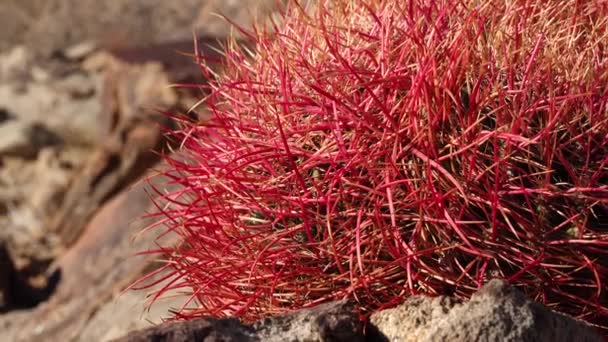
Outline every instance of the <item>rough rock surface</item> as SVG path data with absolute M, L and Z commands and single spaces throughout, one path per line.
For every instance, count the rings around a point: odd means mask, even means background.
M 150 190 L 146 182 L 139 182 L 130 189 L 124 191 L 106 203 L 89 223 L 77 243 L 60 256 L 48 269 L 50 284 L 54 288 L 48 299 L 33 309 L 23 311 L 28 315 L 14 315 L 18 312 L 0 316 L 0 341 L 18 342 L 23 341 L 101 341 L 102 336 L 88 335 L 90 339 L 79 338 L 86 328 L 88 322 L 106 302 L 116 299 L 123 289 L 143 274 L 143 270 L 149 267 L 153 260 L 153 256 L 147 255 L 136 256 L 135 254 L 155 247 L 158 242 L 154 234 L 138 234 L 151 220 L 137 219 L 150 209 Z M 143 311 L 145 299 L 140 302 L 139 311 Z M 140 314 L 127 318 L 139 321 Z M 125 334 L 128 330 L 117 331 L 118 336 Z M 161 182 L 161 178 L 152 178 L 153 182 Z
M 161 299 L 145 307 L 150 300 L 148 291 L 139 290 L 135 291 L 116 292 L 112 295 L 110 300 L 100 306 L 86 323 L 76 341 L 89 342 L 87 341 L 103 342 L 107 342 L 121 337 L 132 331 L 148 328 L 163 323 L 164 319 L 168 318 L 171 310 L 176 310 L 183 305 L 183 298 L 176 296 Z M 161 273 L 152 280 L 161 279 L 166 273 Z
M 449 297 L 432 298 L 421 296 L 413 297 L 401 306 L 374 314 L 364 333 L 356 311 L 352 305 L 345 301 L 329 303 L 280 316 L 267 318 L 250 325 L 241 324 L 233 319 L 200 319 L 189 322 L 167 323 L 140 331 L 133 332 L 115 342 L 139 342 L 147 341 L 170 342 L 193 341 L 353 341 L 391 342 L 412 341 L 426 342 L 439 341 L 543 341 L 551 342 L 582 341 L 603 341 L 594 329 L 569 317 L 554 313 L 540 304 L 528 299 L 520 292 L 503 281 L 493 280 L 480 289 L 468 302 Z
M 399 307 L 383 311 L 373 315 L 371 321 L 385 337 L 387 341 L 527 341 L 565 342 L 570 341 L 603 341 L 593 329 L 574 319 L 554 313 L 543 306 L 526 298 L 522 293 L 502 281 L 495 279 L 486 284 L 465 303 L 449 297 L 426 298 L 417 296 L 412 298 Z
M 195 320 L 188 322 L 166 323 L 162 324 L 157 327 L 135 332 L 114 341 L 115 342 L 139 342 L 160 341 L 183 342 L 198 341 L 213 342 L 217 341 L 228 342 L 234 342 L 241 341 L 246 342 L 259 341 L 251 336 L 254 334 L 252 329 L 243 325 L 237 319 L 221 319 L 207 318 Z
M 352 304 L 346 301 L 340 301 L 321 305 L 310 309 L 297 311 L 291 314 L 275 317 L 270 317 L 257 322 L 253 325 L 258 337 L 261 341 L 277 342 L 282 341 L 353 341 L 351 342 L 363 341 L 362 326 Z
M 193 30 L 199 38 L 199 47 L 203 55 L 220 60 L 222 55 L 211 49 L 226 38 L 231 24 L 213 13 L 222 13 L 238 24 L 246 26 L 251 22 L 250 14 L 266 12 L 279 2 L 272 0 L 120 0 L 112 1 L 82 0 L 2 0 L 0 6 L 0 192 L 0 259 L 0 341 L 105 341 L 122 336 L 129 331 L 160 323 L 178 303 L 168 300 L 156 303 L 146 313 L 147 295 L 145 291 L 121 293 L 128 285 L 158 265 L 151 256 L 133 256 L 155 246 L 155 232 L 134 240 L 133 235 L 145 225 L 139 218 L 151 209 L 150 195 L 139 185 L 125 191 L 157 162 L 159 152 L 166 151 L 167 143 L 161 135 L 161 126 L 173 127 L 158 115 L 158 109 L 183 114 L 201 98 L 200 90 L 175 89 L 167 85 L 175 83 L 205 84 L 193 57 Z
M 355 342 L 364 341 L 361 324 L 352 305 L 346 301 L 340 301 L 321 305 L 315 308 L 297 311 L 293 313 L 265 319 L 250 325 L 241 324 L 237 319 L 227 319 L 205 318 L 188 322 L 166 323 L 156 327 L 132 333 L 113 342 L 136 342 L 159 341 L 173 342 L 204 341 L 208 342 L 215 341 L 235 342 L 239 341 L 267 341 L 271 342 L 288 341 L 350 341 Z
M 32 156 L 43 146 L 61 143 L 80 144 L 95 144 L 101 136 L 97 129 L 96 120 L 102 108 L 97 96 L 103 82 L 101 73 L 87 73 L 77 65 L 73 65 L 61 75 L 53 75 L 50 70 L 40 67 L 32 51 L 22 46 L 17 46 L 4 53 L 0 53 L 0 109 L 6 114 L 3 126 L 12 125 L 12 129 L 4 129 L 4 131 L 16 130 L 11 139 L 3 138 L 0 147 L 0 155 L 7 154 Z

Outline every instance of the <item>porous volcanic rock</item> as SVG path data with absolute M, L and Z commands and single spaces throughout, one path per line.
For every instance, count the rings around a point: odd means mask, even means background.
M 266 318 L 251 325 L 242 324 L 234 319 L 203 318 L 197 320 L 165 324 L 132 333 L 114 342 L 135 342 L 152 341 L 167 342 L 200 341 L 368 341 L 376 342 L 427 341 L 543 341 L 551 342 L 572 341 L 602 341 L 601 337 L 592 327 L 566 316 L 554 313 L 542 305 L 527 298 L 519 291 L 502 280 L 492 280 L 483 287 L 467 302 L 451 297 L 434 297 L 414 296 L 398 307 L 373 314 L 364 334 L 356 311 L 351 303 L 344 301 L 330 303 L 284 315 Z
M 172 342 L 203 341 L 207 342 L 216 341 L 233 342 L 266 341 L 270 342 L 289 341 L 350 341 L 354 342 L 363 341 L 362 325 L 351 303 L 344 301 L 339 301 L 321 305 L 311 309 L 306 309 L 280 316 L 267 318 L 250 325 L 241 324 L 237 319 L 204 318 L 190 321 L 162 324 L 156 327 L 134 332 L 113 342 L 140 342 L 155 341 Z
M 433 298 L 417 296 L 410 299 L 398 307 L 382 311 L 371 316 L 371 322 L 383 336 L 377 339 L 387 341 L 517 341 L 544 341 L 551 342 L 584 341 L 602 341 L 601 337 L 590 327 L 569 317 L 552 312 L 544 306 L 525 297 L 522 293 L 502 280 L 494 279 L 481 288 L 469 301 L 463 302 L 450 297 L 439 297 Z

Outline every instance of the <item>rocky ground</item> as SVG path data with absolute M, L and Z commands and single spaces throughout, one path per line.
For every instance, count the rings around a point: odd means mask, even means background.
M 252 15 L 263 15 L 275 5 L 275 1 L 163 0 L 120 0 L 104 2 L 93 0 L 6 0 L 0 3 L 0 134 L 0 313 L 0 341 L 105 341 L 122 336 L 128 331 L 158 323 L 175 303 L 161 302 L 146 311 L 145 291 L 121 292 L 154 265 L 150 258 L 132 256 L 155 246 L 155 234 L 136 235 L 148 222 L 140 218 L 151 208 L 150 190 L 141 180 L 155 168 L 161 167 L 156 151 L 162 151 L 167 145 L 160 132 L 160 126 L 170 127 L 171 123 L 157 113 L 159 109 L 185 112 L 201 95 L 177 90 L 168 85 L 180 82 L 203 82 L 191 57 L 184 55 L 193 52 L 193 31 L 199 38 L 201 53 L 218 57 L 213 49 L 230 33 L 230 24 L 215 14 L 220 12 L 241 25 L 250 25 Z
M 242 324 L 233 319 L 219 319 L 207 318 L 174 324 L 165 324 L 131 333 L 115 342 L 165 341 L 170 342 L 203 341 L 249 342 L 266 341 L 272 342 L 287 341 L 420 342 L 518 341 L 558 342 L 581 341 L 601 341 L 600 336 L 583 324 L 568 317 L 556 314 L 539 304 L 528 299 L 521 293 L 501 280 L 492 280 L 484 286 L 468 301 L 462 301 L 452 297 L 435 297 L 414 296 L 396 308 L 385 310 L 372 315 L 370 322 L 362 324 L 351 303 L 345 301 L 328 303 L 282 316 L 267 318 L 249 325 Z
M 126 287 L 156 265 L 151 256 L 133 256 L 157 245 L 155 234 L 136 234 L 151 221 L 140 218 L 152 208 L 150 185 L 140 181 L 163 165 L 154 151 L 166 151 L 168 142 L 163 139 L 160 127 L 171 127 L 172 123 L 158 113 L 158 109 L 185 112 L 201 95 L 169 87 L 171 83 L 188 82 L 204 83 L 191 58 L 178 52 L 193 53 L 192 31 L 198 35 L 202 54 L 219 57 L 214 49 L 229 33 L 231 25 L 213 13 L 222 13 L 241 25 L 250 25 L 252 15 L 264 15 L 276 5 L 275 0 L 46 0 L 5 0 L 0 3 L 0 136 L 0 332 L 0 341 L 108 341 L 125 336 L 128 332 L 158 324 L 182 300 L 158 302 L 146 310 L 146 291 L 124 291 Z M 122 341 L 179 341 L 170 336 L 185 336 L 183 341 L 217 336 L 207 340 L 222 340 L 218 332 L 225 328 L 233 340 L 280 340 L 287 335 L 290 339 L 337 340 L 363 339 L 363 328 L 346 303 L 334 303 L 316 310 L 246 326 L 235 321 L 207 320 L 179 330 L 179 326 L 163 326 L 129 335 Z M 445 327 L 433 333 L 440 341 L 442 332 L 470 323 L 436 318 L 449 312 L 459 312 L 455 317 L 462 317 L 464 304 L 445 298 L 451 306 L 435 312 L 429 304 L 434 316 L 418 317 L 414 326 L 402 326 L 403 312 L 388 311 L 377 316 L 371 329 L 378 329 L 379 340 L 404 341 L 403 332 L 416 332 L 418 337 L 428 335 L 432 319 L 439 319 Z M 408 316 L 415 316 L 410 309 L 424 304 L 409 303 Z M 315 335 L 299 335 L 303 329 Z M 567 323 L 579 330 L 578 323 Z

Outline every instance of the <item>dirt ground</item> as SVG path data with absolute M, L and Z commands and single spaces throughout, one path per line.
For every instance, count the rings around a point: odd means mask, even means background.
M 0 52 L 17 44 L 24 44 L 30 49 L 47 56 L 57 53 L 72 45 L 86 41 L 93 40 L 105 47 L 131 47 L 190 38 L 193 32 L 215 36 L 225 36 L 230 29 L 230 25 L 216 14 L 223 14 L 240 25 L 249 26 L 254 17 L 263 17 L 275 4 L 277 0 L 184 0 L 174 1 L 152 0 L 141 1 L 125 0 L 102 1 L 92 0 L 4 0 L 0 5 L 0 19 L 4 26 L 0 33 Z

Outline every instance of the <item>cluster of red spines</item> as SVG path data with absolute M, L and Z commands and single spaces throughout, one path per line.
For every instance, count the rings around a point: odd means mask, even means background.
M 608 320 L 608 92 L 608 4 L 601 1 L 477 1 L 473 0 L 325 1 L 306 9 L 292 3 L 271 30 L 250 33 L 256 44 L 253 52 L 231 44 L 226 50 L 225 71 L 214 79 L 205 103 L 212 115 L 208 123 L 187 122 L 178 134 L 182 147 L 177 156 L 166 158 L 172 168 L 164 174 L 180 187 L 159 202 L 160 224 L 179 235 L 181 244 L 159 250 L 168 255 L 171 275 L 160 292 L 184 289 L 191 296 L 177 317 L 188 318 L 204 315 L 235 315 L 249 320 L 341 298 L 357 300 L 364 313 L 395 305 L 414 294 L 469 296 L 492 277 L 504 278 L 550 308 L 599 324 Z

